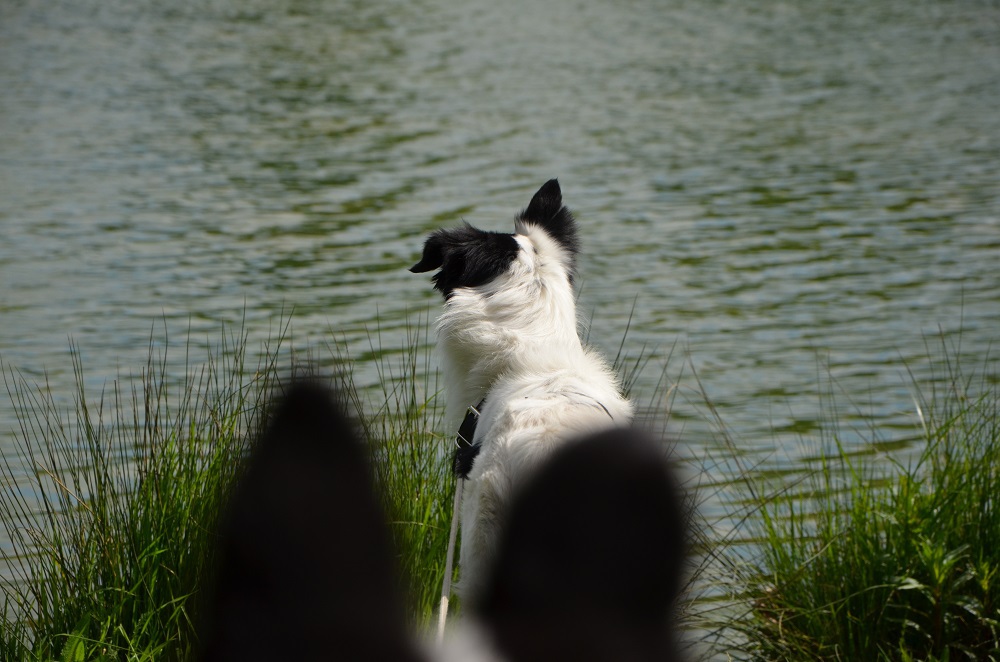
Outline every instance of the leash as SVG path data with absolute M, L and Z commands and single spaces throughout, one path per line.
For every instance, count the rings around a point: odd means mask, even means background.
M 456 486 L 453 507 L 453 515 L 451 523 L 444 578 L 440 603 L 437 637 L 437 642 L 440 646 L 443 641 L 451 588 L 451 582 L 453 571 L 453 562 L 455 545 L 457 536 L 458 516 L 465 478 L 458 478 Z
M 439 612 L 437 643 L 441 645 L 443 640 L 451 590 L 454 554 L 457 536 L 459 513 L 464 485 L 473 462 L 479 450 L 479 445 L 471 443 L 475 433 L 476 424 L 485 400 L 476 405 L 469 407 L 457 434 L 457 446 L 453 460 L 453 471 L 457 477 L 445 569 Z

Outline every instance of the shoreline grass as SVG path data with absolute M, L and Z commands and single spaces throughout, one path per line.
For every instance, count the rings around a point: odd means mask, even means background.
M 263 349 L 253 367 L 247 353 L 247 336 L 223 334 L 222 346 L 202 364 L 193 364 L 188 343 L 180 378 L 168 362 L 169 346 L 150 357 L 137 376 L 117 379 L 95 399 L 84 389 L 84 365 L 74 349 L 75 403 L 65 406 L 46 384 L 36 385 L 7 366 L 3 379 L 20 423 L 17 458 L 3 458 L 0 515 L 15 552 L 3 558 L 16 581 L 1 586 L 5 605 L 0 642 L 0 660 L 185 660 L 197 649 L 194 613 L 206 569 L 211 562 L 216 517 L 236 478 L 247 447 L 267 415 L 267 400 L 294 373 L 313 371 L 309 363 L 278 367 L 282 339 Z M 881 472 L 839 444 L 836 434 L 826 440 L 831 451 L 799 490 L 777 489 L 748 469 L 741 478 L 747 494 L 736 533 L 754 541 L 755 558 L 730 554 L 731 538 L 713 540 L 710 525 L 695 533 L 698 554 L 693 581 L 729 594 L 729 609 L 695 609 L 684 614 L 695 627 L 716 637 L 698 652 L 753 660 L 926 659 L 997 659 L 1000 616 L 1000 427 L 997 382 L 965 380 L 952 363 L 951 372 L 919 402 L 925 448 L 915 463 Z M 353 411 L 372 448 L 376 484 L 380 485 L 402 575 L 408 579 L 410 613 L 415 628 L 426 629 L 434 617 L 443 576 L 454 485 L 437 396 L 441 386 L 430 358 L 428 319 L 409 328 L 403 352 L 384 352 L 377 331 L 370 341 L 381 390 L 360 392 L 353 387 L 348 359 L 339 347 L 330 347 L 338 373 L 327 376 Z M 623 342 L 616 365 L 630 386 L 650 358 L 625 354 Z M 664 374 L 649 402 L 667 408 L 677 391 Z M 706 418 L 719 415 L 705 396 Z
M 1000 396 L 994 376 L 967 377 L 942 343 L 946 374 L 930 379 L 929 394 L 911 374 L 919 439 L 923 445 L 915 459 L 905 463 L 883 455 L 876 464 L 871 457 L 848 452 L 835 433 L 824 440 L 829 451 L 820 456 L 817 469 L 794 489 L 769 485 L 763 479 L 746 473 L 742 480 L 750 512 L 745 533 L 756 540 L 757 558 L 750 563 L 729 559 L 742 611 L 728 614 L 716 626 L 730 630 L 729 642 L 741 641 L 738 658 L 756 660 L 1000 660 Z
M 147 362 L 138 375 L 118 378 L 95 399 L 85 389 L 84 367 L 77 348 L 71 347 L 75 392 L 72 405 L 63 404 L 47 383 L 37 385 L 9 366 L 3 366 L 4 382 L 18 421 L 15 455 L 1 460 L 0 518 L 14 551 L 1 559 L 14 580 L 0 586 L 5 607 L 0 635 L 0 660 L 189 660 L 197 649 L 195 613 L 200 590 L 213 561 L 217 517 L 238 478 L 249 445 L 265 422 L 271 397 L 297 375 L 318 372 L 309 360 L 278 367 L 283 337 L 263 348 L 255 366 L 249 366 L 247 334 L 225 337 L 219 349 L 198 366 L 192 362 L 190 341 L 181 350 L 185 364 L 172 370 L 167 356 L 177 351 L 169 344 L 156 355 L 152 339 Z M 344 352 L 332 346 L 336 373 L 322 376 L 338 391 L 371 443 L 376 484 L 381 488 L 402 576 L 407 577 L 412 617 L 417 628 L 430 624 L 443 576 L 453 489 L 449 458 L 439 432 L 442 410 L 436 406 L 436 375 L 417 335 L 411 335 L 401 356 L 375 352 L 382 393 L 375 396 L 355 390 Z
M 15 553 L 3 560 L 14 575 L 14 582 L 4 586 L 5 621 L 0 640 L 0 655 L 5 660 L 128 660 L 183 659 L 194 650 L 193 603 L 212 556 L 216 517 L 238 473 L 247 437 L 259 425 L 264 401 L 276 378 L 275 353 L 266 352 L 254 370 L 248 370 L 245 335 L 224 340 L 217 357 L 210 353 L 202 366 L 191 365 L 187 354 L 181 379 L 168 374 L 167 349 L 156 355 L 150 343 L 149 360 L 137 376 L 117 379 L 94 401 L 84 387 L 84 367 L 75 346 L 71 351 L 76 390 L 74 407 L 66 412 L 48 385 L 34 385 L 13 369 L 5 369 L 4 380 L 21 428 L 16 437 L 18 460 L 3 459 L 4 489 L 0 498 L 0 516 Z M 15 466 L 30 471 L 27 482 L 16 473 Z

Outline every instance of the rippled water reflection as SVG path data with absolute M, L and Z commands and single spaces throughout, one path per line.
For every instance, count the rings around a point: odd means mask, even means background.
M 817 451 L 808 440 L 822 417 L 817 397 L 830 377 L 893 437 L 913 418 L 904 361 L 920 374 L 927 368 L 925 336 L 941 332 L 976 366 L 996 375 L 996 361 L 988 356 L 1000 319 L 997 259 L 1000 254 L 1000 12 L 995 3 L 892 0 L 881 2 L 555 2 L 280 0 L 181 2 L 142 0 L 22 0 L 0 7 L 0 354 L 4 360 L 69 392 L 68 335 L 81 346 L 90 378 L 97 384 L 142 365 L 152 326 L 162 318 L 175 339 L 191 327 L 196 341 L 215 342 L 220 321 L 245 321 L 253 339 L 267 337 L 290 309 L 295 345 L 315 347 L 343 335 L 359 358 L 369 357 L 366 330 L 380 325 L 385 348 L 402 345 L 406 318 L 436 303 L 426 280 L 407 273 L 428 230 L 466 220 L 489 229 L 505 229 L 541 181 L 556 175 L 581 223 L 584 242 L 582 309 L 594 312 L 590 339 L 614 351 L 635 303 L 629 347 L 647 346 L 663 358 L 676 342 L 674 376 L 691 365 L 746 449 L 785 467 Z M 711 446 L 688 378 L 675 413 L 689 447 Z M 659 377 L 655 359 L 638 386 L 647 397 Z M 2 446 L 9 444 L 10 413 L 4 404 Z M 363 363 L 358 374 L 370 383 L 376 373 Z

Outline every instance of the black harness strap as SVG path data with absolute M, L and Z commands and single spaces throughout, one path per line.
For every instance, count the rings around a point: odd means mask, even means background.
M 467 479 L 473 464 L 481 449 L 481 443 L 473 443 L 478 419 L 485 402 L 485 398 L 474 406 L 470 406 L 460 426 L 456 440 L 457 447 L 453 455 L 453 472 L 458 478 Z M 598 400 L 591 398 L 613 421 L 614 418 L 608 409 Z M 582 393 L 572 392 L 578 395 L 589 397 Z
M 463 479 L 467 478 L 472 468 L 474 460 L 479 455 L 481 443 L 473 443 L 478 419 L 485 402 L 485 398 L 475 406 L 470 406 L 460 426 L 456 440 L 457 446 L 453 456 L 453 471 L 456 476 Z

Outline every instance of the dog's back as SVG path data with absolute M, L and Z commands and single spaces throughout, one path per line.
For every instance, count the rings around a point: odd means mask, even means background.
M 454 430 L 461 414 L 471 405 L 482 405 L 481 417 L 472 442 L 479 452 L 472 462 L 462 506 L 461 593 L 464 600 L 472 600 L 485 580 L 484 570 L 490 565 L 512 492 L 553 450 L 570 438 L 630 423 L 633 411 L 611 370 L 599 355 L 584 346 L 579 337 L 573 286 L 578 250 L 577 228 L 571 212 L 563 205 L 559 184 L 553 179 L 541 187 L 515 221 L 514 234 L 485 232 L 469 226 L 434 232 L 424 245 L 421 259 L 411 270 L 417 272 L 436 271 L 432 280 L 446 300 L 437 326 L 448 400 L 446 419 Z
M 460 589 L 463 600 L 471 600 L 479 591 L 496 554 L 496 543 L 506 519 L 509 502 L 518 485 L 527 480 L 550 455 L 566 442 L 601 430 L 626 426 L 632 419 L 632 406 L 619 394 L 615 380 L 596 363 L 589 366 L 576 365 L 548 373 L 503 376 L 488 394 L 474 440 L 482 446 L 470 472 L 462 507 L 462 544 L 460 558 L 461 578 Z

